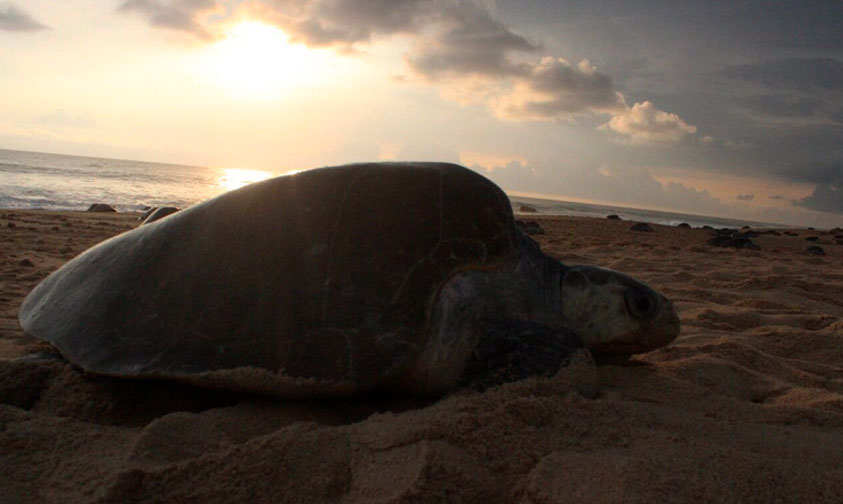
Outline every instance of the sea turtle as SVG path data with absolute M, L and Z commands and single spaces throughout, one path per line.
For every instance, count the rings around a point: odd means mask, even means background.
M 108 204 L 100 203 L 95 203 L 90 205 L 86 212 L 98 212 L 111 213 L 115 213 L 118 211 L 114 207 Z
M 53 345 L 67 360 L 88 371 L 105 375 L 173 379 L 198 385 L 291 397 L 350 396 L 379 390 L 425 395 L 441 394 L 464 383 L 491 384 L 554 372 L 583 346 L 598 354 L 614 356 L 645 352 L 669 343 L 679 334 L 679 321 L 670 301 L 643 284 L 617 272 L 589 266 L 567 266 L 541 252 L 538 244 L 517 230 L 509 200 L 499 187 L 474 171 L 456 165 L 437 163 L 372 163 L 323 168 L 265 180 L 219 196 L 100 243 L 66 263 L 32 290 L 21 307 L 19 321 L 26 332 Z
M 640 222 L 632 225 L 629 229 L 632 230 L 642 232 L 652 232 L 655 230 L 649 224 Z

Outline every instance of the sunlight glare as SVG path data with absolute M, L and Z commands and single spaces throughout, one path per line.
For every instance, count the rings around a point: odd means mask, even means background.
M 227 191 L 233 190 L 255 182 L 261 181 L 273 176 L 275 174 L 265 171 L 229 168 L 221 170 L 224 171 L 217 181 L 218 186 Z
M 210 47 L 204 62 L 205 71 L 213 81 L 233 96 L 244 99 L 273 99 L 281 97 L 289 89 L 306 85 L 325 76 L 331 66 L 330 57 L 323 51 L 309 49 L 302 45 L 289 43 L 287 35 L 275 27 L 256 21 L 246 21 L 232 27 L 225 38 Z

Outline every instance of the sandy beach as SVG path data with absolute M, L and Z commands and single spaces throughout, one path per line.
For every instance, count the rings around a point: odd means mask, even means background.
M 709 246 L 714 231 L 653 225 L 653 232 L 633 231 L 629 221 L 530 215 L 547 233 L 534 236 L 544 251 L 568 264 L 593 264 L 617 270 L 642 280 L 674 301 L 683 325 L 681 336 L 671 345 L 623 364 L 594 366 L 583 357 L 552 378 L 530 379 L 481 392 L 457 391 L 441 399 L 377 398 L 340 401 L 287 401 L 233 395 L 165 383 L 118 380 L 86 375 L 63 363 L 15 361 L 41 347 L 18 327 L 17 312 L 27 292 L 62 263 L 99 241 L 138 226 L 137 215 L 0 210 L 0 503 L 292 502 L 514 502 L 537 503 L 771 502 L 843 503 L 843 245 L 838 232 L 793 229 L 790 234 L 762 234 L 752 239 L 760 251 Z M 820 246 L 826 255 L 806 253 L 807 246 Z

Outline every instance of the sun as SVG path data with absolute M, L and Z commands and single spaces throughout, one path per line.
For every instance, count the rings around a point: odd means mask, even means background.
M 204 56 L 204 70 L 212 81 L 233 96 L 246 99 L 270 99 L 282 97 L 290 89 L 307 85 L 325 75 L 331 66 L 323 52 L 310 49 L 300 44 L 291 44 L 286 34 L 277 28 L 258 21 L 244 21 L 229 29 L 225 38 L 212 45 Z

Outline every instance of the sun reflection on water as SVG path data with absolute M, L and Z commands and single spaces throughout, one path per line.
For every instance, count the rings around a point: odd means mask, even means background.
M 227 191 L 237 189 L 246 185 L 263 180 L 273 176 L 273 173 L 264 171 L 242 169 L 228 168 L 222 170 L 222 174 L 217 181 L 218 186 Z

